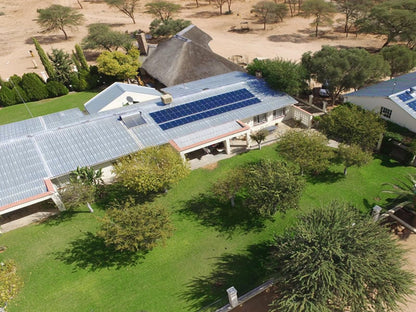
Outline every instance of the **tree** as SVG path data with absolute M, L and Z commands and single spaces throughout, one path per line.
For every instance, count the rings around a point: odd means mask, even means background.
M 302 6 L 303 13 L 302 14 L 303 16 L 308 17 L 313 16 L 314 20 L 310 25 L 315 27 L 315 36 L 318 37 L 318 27 L 325 25 L 331 25 L 332 21 L 331 17 L 336 11 L 335 6 L 331 3 L 324 0 L 306 0 Z
M 390 77 L 392 78 L 397 75 L 407 73 L 415 67 L 416 63 L 416 52 L 403 45 L 394 45 L 392 46 L 386 46 L 381 50 L 381 54 L 385 60 L 389 63 L 391 72 Z
M 114 172 L 118 181 L 124 186 L 139 193 L 147 194 L 154 192 L 159 192 L 167 190 L 170 186 L 189 174 L 189 169 L 178 153 L 170 145 L 164 145 L 160 146 L 155 146 L 147 148 L 120 159 L 114 165 Z
M 141 65 L 139 59 L 140 52 L 136 49 L 132 48 L 126 54 L 122 52 L 118 51 L 108 52 L 110 51 L 105 51 L 96 59 L 98 70 L 99 72 L 106 75 L 115 77 L 117 79 L 121 80 L 125 80 L 133 78 L 137 76 L 137 73 L 140 66 Z
M 45 84 L 41 78 L 35 73 L 25 73 L 22 77 L 22 87 L 25 91 L 28 97 L 31 101 L 37 101 L 43 99 L 48 98 L 48 92 Z
M 45 9 L 37 9 L 38 17 L 36 20 L 40 25 L 40 26 L 44 28 L 43 32 L 53 32 L 59 30 L 63 32 L 66 40 L 69 38 L 66 31 L 67 28 L 71 29 L 81 24 L 84 19 L 83 14 L 77 13 L 75 9 L 55 4 Z
M 273 251 L 271 257 L 270 267 L 276 274 L 276 284 L 278 288 L 277 299 L 272 303 L 277 311 L 320 311 L 324 312 L 335 311 L 349 311 L 353 312 L 368 311 L 399 311 L 398 303 L 404 302 L 407 296 L 412 293 L 413 279 L 413 274 L 403 268 L 405 263 L 404 250 L 391 235 L 386 228 L 374 222 L 366 216 L 360 215 L 357 209 L 346 204 L 333 202 L 324 207 L 314 209 L 299 216 L 296 224 L 287 230 L 280 236 L 275 238 Z
M 89 71 L 89 67 L 87 62 L 83 51 L 80 45 L 76 44 L 75 47 L 75 54 L 77 58 L 81 65 L 82 69 Z
M 45 52 L 39 43 L 35 38 L 32 38 L 32 40 L 34 44 L 39 56 L 42 63 L 44 67 L 46 72 L 50 79 L 55 79 L 55 75 L 56 75 L 53 67 L 50 61 Z
M 385 36 L 386 40 L 382 47 L 386 46 L 391 42 L 398 40 L 406 41 L 410 44 L 414 44 L 416 36 L 415 37 L 414 30 L 416 27 L 416 0 L 401 0 L 399 1 L 392 0 L 383 2 L 372 7 L 369 15 L 357 21 L 357 25 L 360 32 L 375 34 L 381 36 Z
M 261 149 L 261 144 L 266 138 L 268 133 L 267 132 L 267 131 L 263 129 L 251 134 L 250 137 L 253 140 L 258 144 L 259 148 L 260 151 Z
M 382 185 L 391 187 L 389 190 L 384 190 L 381 192 L 392 194 L 396 196 L 393 202 L 396 206 L 407 207 L 416 210 L 416 174 L 409 174 L 406 178 L 401 181 L 398 181 L 398 183 L 386 183 Z
M 389 64 L 383 59 L 381 55 L 373 55 L 363 49 L 354 48 L 350 49 L 339 49 L 328 46 L 323 46 L 321 50 L 314 53 L 310 52 L 304 53 L 302 57 L 302 64 L 310 75 L 314 79 L 323 84 L 326 84 L 331 96 L 333 105 L 340 94 L 352 88 L 357 89 L 363 86 L 379 79 L 389 74 Z
M 307 82 L 308 76 L 306 70 L 301 64 L 277 58 L 272 60 L 268 59 L 264 60 L 258 60 L 256 57 L 247 67 L 248 74 L 254 75 L 259 71 L 270 87 L 273 89 L 285 92 L 291 95 L 296 96 L 307 89 Z
M 329 137 L 349 145 L 354 144 L 361 146 L 362 149 L 369 151 L 373 150 L 381 136 L 385 131 L 385 122 L 381 119 L 379 115 L 369 111 L 361 109 L 355 105 L 343 105 L 334 109 L 329 113 L 325 115 L 320 119 L 318 127 Z
M 4 107 L 4 106 L 8 106 L 15 105 L 17 102 L 16 94 L 14 94 L 12 90 L 4 84 L 3 84 L 0 89 L 0 105 Z
M 373 4 L 370 0 L 336 0 L 338 11 L 344 14 L 345 18 L 344 27 L 344 31 L 347 38 L 351 29 L 356 23 L 359 19 L 366 15 L 366 14 L 370 9 Z
M 82 39 L 82 45 L 84 49 L 104 49 L 109 51 L 116 50 L 120 47 L 124 47 L 127 52 L 132 46 L 132 39 L 128 34 L 112 30 L 107 24 L 98 23 L 94 24 L 90 24 L 88 27 L 88 35 Z
M 222 8 L 225 2 L 226 4 L 227 0 L 214 0 L 214 2 L 215 6 L 219 8 L 219 13 L 221 16 L 223 12 Z
M 235 198 L 239 191 L 243 188 L 245 181 L 245 173 L 243 168 L 237 168 L 230 171 L 224 178 L 217 181 L 211 188 L 212 193 L 221 200 L 226 201 L 230 200 L 231 207 L 235 207 Z
M 145 6 L 147 10 L 146 13 L 148 13 L 159 19 L 163 22 L 165 22 L 170 19 L 172 18 L 173 14 L 178 13 L 181 8 L 182 7 L 178 4 L 160 0 L 152 2 L 146 4 Z
M 12 260 L 7 260 L 0 262 L 0 308 L 4 307 L 14 298 L 15 298 L 18 292 L 23 285 L 21 278 L 17 274 L 16 263 Z
M 302 175 L 304 171 L 311 173 L 320 173 L 326 170 L 330 166 L 330 161 L 334 155 L 332 149 L 327 146 L 328 142 L 327 138 L 323 135 L 315 131 L 304 131 L 306 130 L 299 131 L 291 130 L 282 135 L 278 143 L 277 151 L 285 158 L 299 165 Z
M 66 86 L 70 86 L 70 78 L 72 71 L 72 61 L 68 53 L 61 49 L 52 49 L 52 53 L 47 55 L 49 58 L 54 68 L 55 76 L 56 74 L 55 79 L 60 82 Z
M 150 30 L 151 35 L 156 38 L 159 37 L 166 37 L 171 36 L 179 32 L 190 25 L 192 24 L 189 20 L 177 19 L 170 19 L 165 22 L 163 22 L 159 19 L 154 19 L 151 23 L 149 28 Z
M 77 181 L 68 183 L 62 190 L 61 188 L 60 192 L 61 198 L 67 210 L 74 210 L 82 206 L 86 206 L 88 202 L 91 203 L 95 202 L 96 187 L 93 185 L 80 183 Z
M 293 209 L 298 207 L 298 203 L 305 184 L 303 180 L 295 172 L 294 168 L 286 163 L 281 161 L 263 160 L 258 162 L 249 164 L 245 169 L 245 187 L 244 191 L 246 199 L 246 205 L 256 212 L 261 216 L 272 216 L 278 211 L 284 212 L 289 209 Z
M 342 144 L 340 144 L 338 148 L 338 156 L 340 160 L 344 166 L 344 175 L 347 176 L 347 169 L 352 166 L 360 167 L 370 162 L 372 158 L 371 153 L 367 152 L 368 151 L 363 151 L 359 145 L 354 144 L 350 146 Z
M 252 7 L 251 12 L 255 13 L 258 17 L 260 22 L 263 23 L 264 27 L 263 29 L 266 30 L 266 24 L 277 23 L 279 20 L 283 22 L 283 18 L 287 15 L 288 10 L 287 6 L 283 3 L 279 4 L 272 1 L 260 1 Z
M 131 18 L 134 24 L 136 23 L 134 15 L 134 13 L 138 5 L 139 1 L 140 0 L 104 0 L 110 7 L 114 7 L 126 15 Z
M 135 252 L 140 251 L 145 252 L 150 250 L 160 243 L 165 242 L 168 237 L 170 237 L 173 229 L 171 225 L 169 215 L 167 210 L 164 206 L 152 204 L 136 205 L 132 199 L 128 199 L 123 205 L 117 205 L 113 208 L 109 209 L 101 220 L 101 224 L 100 231 L 96 234 L 105 240 L 105 244 L 113 247 L 117 250 Z

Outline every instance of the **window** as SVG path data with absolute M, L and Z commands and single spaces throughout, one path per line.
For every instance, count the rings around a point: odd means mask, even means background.
M 390 119 L 391 118 L 392 110 L 384 107 L 381 107 L 380 114 L 385 117 Z
M 273 113 L 273 119 L 276 119 L 285 115 L 285 108 L 280 108 L 282 109 L 274 110 Z
M 254 124 L 255 125 L 266 122 L 267 120 L 267 114 L 263 114 L 255 116 L 254 116 L 253 120 Z

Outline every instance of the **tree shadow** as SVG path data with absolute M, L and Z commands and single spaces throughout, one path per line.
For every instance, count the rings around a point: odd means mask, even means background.
M 237 229 L 247 232 L 254 230 L 261 230 L 264 226 L 266 219 L 253 212 L 243 204 L 241 199 L 236 198 L 235 208 L 231 206 L 230 202 L 225 203 L 219 200 L 210 194 L 198 194 L 198 195 L 184 203 L 184 208 L 180 210 L 180 213 L 189 216 L 196 217 L 202 225 L 206 226 L 213 227 L 220 232 L 227 232 L 229 233 Z
M 381 160 L 381 165 L 385 167 L 392 168 L 400 166 L 404 166 L 401 163 L 389 157 L 388 155 L 384 154 L 376 154 L 375 153 L 374 158 L 377 159 Z
M 317 175 L 308 175 L 306 179 L 309 183 L 315 184 L 320 183 L 331 184 L 336 182 L 346 177 L 345 176 L 342 172 L 336 172 L 329 170 L 327 170 Z
M 186 290 L 179 295 L 188 302 L 191 309 L 196 311 L 208 306 L 215 302 L 219 306 L 223 305 L 227 295 L 225 290 L 234 285 L 240 295 L 241 295 L 258 286 L 270 278 L 271 273 L 268 269 L 268 259 L 271 248 L 267 241 L 262 243 L 248 246 L 245 252 L 237 254 L 225 254 L 218 258 L 211 273 L 205 276 L 195 278 L 186 285 Z
M 33 45 L 33 41 L 32 38 L 34 38 L 41 44 L 49 44 L 53 43 L 66 42 L 64 35 L 46 35 L 42 36 L 33 36 L 26 39 L 25 42 L 27 44 Z M 68 37 L 68 41 L 70 38 L 72 37 Z
M 219 12 L 215 11 L 200 11 L 186 16 L 186 18 L 210 18 L 218 16 L 220 16 Z
M 90 213 L 90 211 L 71 211 L 67 210 L 65 211 L 61 211 L 55 215 L 49 217 L 40 223 L 49 226 L 55 226 L 59 225 L 64 222 L 70 221 L 76 214 L 83 213 Z
M 74 270 L 83 269 L 91 271 L 94 271 L 105 268 L 114 268 L 119 269 L 123 267 L 136 265 L 140 259 L 144 258 L 144 253 L 118 251 L 113 248 L 106 246 L 104 240 L 90 232 L 86 232 L 84 236 L 75 240 L 70 243 L 70 247 L 66 248 L 65 250 L 54 253 L 57 259 L 68 265 L 74 265 Z
M 267 38 L 269 41 L 276 42 L 282 42 L 301 43 L 305 43 L 311 41 L 311 40 L 309 37 L 303 36 L 299 34 L 284 34 L 282 35 L 272 35 Z

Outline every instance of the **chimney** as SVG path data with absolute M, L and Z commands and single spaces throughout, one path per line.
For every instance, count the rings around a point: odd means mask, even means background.
M 141 55 L 147 55 L 148 53 L 148 46 L 144 31 L 143 33 L 142 31 L 140 34 L 136 35 L 136 39 L 138 43 L 138 47 Z
M 163 104 L 167 105 L 171 103 L 173 99 L 171 95 L 169 94 L 163 94 L 162 96 L 161 94 L 161 99 L 163 103 Z
M 232 286 L 226 290 L 228 295 L 229 302 L 232 308 L 238 306 L 238 301 L 237 290 Z

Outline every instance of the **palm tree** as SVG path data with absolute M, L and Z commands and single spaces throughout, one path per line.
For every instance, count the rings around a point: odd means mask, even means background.
M 396 184 L 392 183 L 385 183 L 382 185 L 387 185 L 392 188 L 389 190 L 384 190 L 381 192 L 397 195 L 393 202 L 396 206 L 412 208 L 414 210 L 416 210 L 416 174 L 409 174 L 406 179 Z

